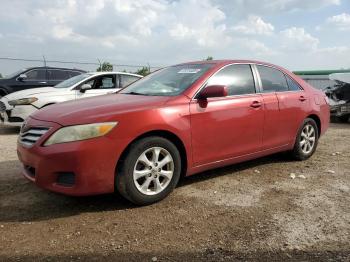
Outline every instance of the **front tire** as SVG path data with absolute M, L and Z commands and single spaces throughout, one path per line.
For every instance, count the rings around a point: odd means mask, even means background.
M 319 133 L 318 127 L 316 123 L 313 119 L 309 118 L 306 118 L 299 129 L 296 139 L 292 154 L 293 157 L 298 160 L 305 160 L 311 157 L 315 151 L 317 147 L 318 143 Z
M 177 184 L 180 177 L 181 169 L 181 160 L 179 152 L 175 145 L 167 139 L 161 137 L 153 136 L 138 140 L 131 145 L 124 159 L 120 161 L 116 176 L 116 188 L 120 194 L 133 203 L 139 205 L 148 205 L 160 201 L 170 194 Z

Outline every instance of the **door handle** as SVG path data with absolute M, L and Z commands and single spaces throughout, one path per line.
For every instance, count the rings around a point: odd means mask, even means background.
M 306 101 L 308 99 L 306 97 L 302 96 L 300 96 L 299 99 L 301 102 Z
M 249 105 L 253 108 L 258 108 L 262 106 L 262 103 L 258 101 L 253 101 L 251 105 Z

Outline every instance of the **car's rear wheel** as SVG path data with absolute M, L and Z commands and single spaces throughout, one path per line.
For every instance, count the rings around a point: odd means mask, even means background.
M 316 123 L 313 119 L 309 118 L 305 119 L 298 132 L 295 143 L 292 153 L 293 157 L 298 160 L 305 160 L 312 156 L 316 149 L 318 143 L 319 133 L 318 127 Z
M 175 187 L 179 179 L 181 170 L 181 160 L 179 152 L 175 145 L 165 138 L 152 136 L 154 137 L 147 137 L 137 141 L 131 145 L 124 159 L 119 162 L 120 166 L 117 171 L 116 178 L 116 188 L 120 194 L 132 202 L 139 205 L 145 205 L 157 202 L 165 198 Z

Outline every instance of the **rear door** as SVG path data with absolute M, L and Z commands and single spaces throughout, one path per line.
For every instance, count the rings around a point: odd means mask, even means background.
M 294 139 L 302 118 L 301 113 L 303 110 L 304 103 L 307 99 L 303 100 L 303 96 L 300 87 L 296 91 L 296 86 L 292 86 L 292 83 L 288 84 L 291 79 L 287 79 L 285 74 L 281 71 L 272 67 L 261 65 L 257 65 L 256 67 L 260 76 L 263 100 L 264 100 L 265 116 L 263 142 L 263 149 L 266 149 L 283 146 L 291 143 Z
M 224 85 L 228 86 L 229 94 L 227 97 L 214 98 L 208 98 L 206 103 L 202 103 L 198 99 L 193 99 L 190 104 L 192 137 L 193 157 L 195 165 L 202 165 L 259 151 L 262 145 L 262 133 L 264 117 L 261 95 L 256 93 L 255 84 L 251 68 L 249 64 L 236 64 L 227 66 L 209 79 L 207 85 Z
M 53 86 L 67 79 L 71 78 L 71 76 L 70 72 L 66 70 L 56 69 L 48 69 L 48 77 L 49 85 L 52 86 Z

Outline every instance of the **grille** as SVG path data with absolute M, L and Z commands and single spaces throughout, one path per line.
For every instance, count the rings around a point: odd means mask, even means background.
M 71 172 L 59 172 L 57 178 L 57 182 L 59 185 L 69 187 L 74 186 L 75 182 L 75 174 Z
M 2 112 L 6 111 L 6 107 L 5 102 L 4 104 L 1 100 L 0 102 L 0 112 Z
M 20 133 L 19 140 L 20 143 L 27 146 L 31 146 L 35 144 L 50 128 L 44 127 L 30 127 L 25 131 Z

